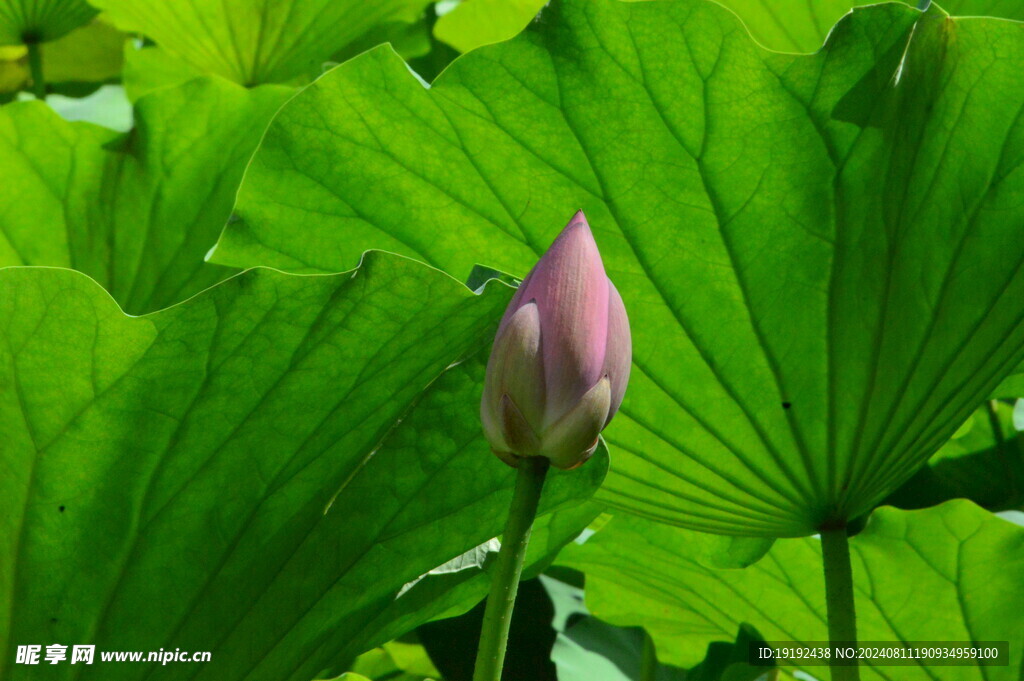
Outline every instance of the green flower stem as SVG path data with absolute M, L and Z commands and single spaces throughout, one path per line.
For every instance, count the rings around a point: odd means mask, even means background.
M 548 459 L 541 457 L 526 457 L 520 461 L 514 493 L 485 611 L 475 667 L 474 681 L 500 681 L 512 613 L 530 534 L 549 464 Z
M 857 636 L 852 572 L 847 532 L 845 527 L 821 530 L 829 637 L 831 646 L 851 646 L 856 644 Z M 854 665 L 837 664 L 835 657 L 831 666 L 832 681 L 859 681 L 859 670 L 854 659 Z
M 43 73 L 43 65 L 41 45 L 38 41 L 29 41 L 26 46 L 27 47 L 30 72 L 32 83 L 32 91 L 36 98 L 41 100 L 45 98 L 46 92 L 46 85 Z

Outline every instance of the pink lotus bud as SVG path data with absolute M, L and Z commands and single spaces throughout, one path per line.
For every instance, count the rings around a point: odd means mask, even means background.
M 484 432 L 496 456 L 516 468 L 520 457 L 544 456 L 557 468 L 568 469 L 580 465 L 594 453 L 598 436 L 621 405 L 631 367 L 631 338 L 627 315 L 621 297 L 605 273 L 599 251 L 582 211 L 577 213 L 520 285 L 501 321 L 487 368 L 481 410 Z

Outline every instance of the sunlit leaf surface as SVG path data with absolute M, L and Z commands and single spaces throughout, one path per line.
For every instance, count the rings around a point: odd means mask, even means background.
M 440 272 L 396 256 L 370 253 L 359 270 L 339 275 L 303 277 L 262 270 L 247 271 L 178 306 L 143 317 L 126 317 L 102 289 L 79 273 L 56 269 L 10 268 L 0 271 L 0 464 L 5 472 L 0 478 L 0 651 L 33 642 L 87 642 L 102 650 L 212 650 L 212 661 L 187 669 L 192 679 L 307 679 L 388 640 L 391 622 L 401 617 L 406 629 L 453 606 L 442 589 L 402 592 L 408 582 L 501 532 L 515 474 L 489 453 L 473 408 L 480 361 L 446 372 L 449 365 L 478 350 L 509 299 L 510 290 L 499 283 L 478 296 Z M 64 665 L 46 668 L 14 664 L 14 654 L 0 657 L 0 677 L 7 679 L 181 679 L 182 667 L 139 664 Z M 609 459 L 603 454 L 578 472 L 552 475 L 545 488 L 544 511 L 584 499 L 601 483 Z
M 1024 650 L 1024 614 L 1018 606 L 1024 596 L 1018 574 L 1024 567 L 1024 529 L 961 500 L 927 510 L 907 512 L 885 507 L 874 514 L 865 530 L 850 540 L 860 641 L 1010 641 L 1009 666 L 865 666 L 861 678 L 882 680 L 1009 681 L 1018 679 Z M 582 545 L 570 545 L 558 560 L 586 572 L 586 604 L 594 614 L 615 624 L 644 626 L 654 637 L 660 660 L 683 666 L 699 662 L 709 641 L 731 641 L 740 623 L 751 623 L 767 641 L 827 641 L 820 541 L 816 538 L 780 540 L 762 561 L 744 570 L 714 570 L 697 563 L 688 549 L 690 532 L 622 514 Z M 828 678 L 827 667 L 804 668 L 818 678 Z
M 130 313 L 148 312 L 180 301 L 227 276 L 231 269 L 205 264 L 203 259 L 230 215 L 232 201 L 247 161 L 271 116 L 292 92 L 276 85 L 247 90 L 221 80 L 205 79 L 162 90 L 136 103 L 136 129 L 124 137 L 89 123 L 67 123 L 41 102 L 16 103 L 0 108 L 0 219 L 0 265 L 40 265 L 73 267 L 95 278 Z
M 85 0 L 0 0 L 0 45 L 18 45 L 30 42 L 48 42 L 59 38 L 76 28 L 87 23 L 98 11 Z
M 616 461 L 600 496 L 608 502 L 668 523 L 740 534 L 797 535 L 864 513 L 929 459 L 1024 354 L 1024 122 L 1024 34 L 1017 23 L 992 19 L 951 19 L 936 7 L 925 14 L 902 4 L 857 9 L 833 30 L 827 47 L 811 57 L 771 53 L 756 45 L 731 12 L 701 0 L 633 3 L 563 0 L 514 41 L 481 48 L 459 59 L 427 90 L 387 47 L 377 48 L 327 74 L 291 101 L 273 122 L 245 177 L 233 221 L 212 256 L 228 265 L 264 264 L 311 272 L 344 269 L 372 246 L 407 254 L 465 278 L 477 262 L 522 276 L 578 207 L 586 210 L 609 272 L 624 297 L 633 324 L 635 366 L 625 405 L 607 433 Z
M 142 33 L 153 39 L 162 49 L 179 58 L 202 74 L 215 74 L 245 85 L 285 82 L 299 76 L 313 74 L 335 53 L 384 22 L 404 18 L 426 6 L 427 0 L 280 0 L 273 2 L 253 2 L 249 0 L 92 0 L 123 30 Z

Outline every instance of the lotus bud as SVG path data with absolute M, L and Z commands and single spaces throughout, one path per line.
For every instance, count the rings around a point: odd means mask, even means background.
M 515 468 L 522 457 L 543 456 L 560 469 L 571 469 L 585 462 L 594 453 L 599 435 L 620 407 L 631 367 L 631 335 L 623 301 L 607 275 L 583 211 L 576 214 L 523 281 L 501 320 L 487 367 L 480 414 L 484 432 L 496 456 Z

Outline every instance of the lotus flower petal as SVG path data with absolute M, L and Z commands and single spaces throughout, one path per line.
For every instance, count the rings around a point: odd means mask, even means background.
M 631 335 L 628 318 L 623 301 L 614 284 L 609 280 L 609 298 L 608 331 L 604 370 L 604 374 L 609 377 L 611 386 L 611 400 L 610 407 L 605 425 L 611 420 L 620 407 L 629 378 L 632 360 L 631 347 Z
M 547 395 L 545 425 L 554 422 L 573 406 L 603 375 L 607 338 L 609 289 L 601 258 L 589 226 L 582 212 L 578 212 L 536 265 L 524 285 L 523 300 L 535 300 L 539 308 L 541 326 L 546 336 L 543 350 Z
M 546 430 L 543 436 L 541 446 L 543 452 L 551 461 L 552 465 L 562 469 L 574 468 L 587 459 L 594 450 L 599 434 L 607 421 L 611 397 L 610 383 L 608 378 L 602 378 L 577 404 Z

